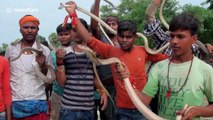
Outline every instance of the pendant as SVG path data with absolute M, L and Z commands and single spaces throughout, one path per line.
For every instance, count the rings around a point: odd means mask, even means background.
M 171 95 L 171 92 L 169 91 L 167 91 L 166 98 L 169 99 Z

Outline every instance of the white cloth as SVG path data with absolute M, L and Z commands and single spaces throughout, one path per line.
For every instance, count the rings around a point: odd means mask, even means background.
M 33 67 L 30 70 L 30 67 L 25 67 L 27 62 L 24 58 L 23 60 L 23 55 L 22 53 L 21 57 L 14 61 L 10 61 L 12 59 L 18 56 L 21 50 L 21 45 L 22 44 L 18 43 L 15 45 L 9 45 L 9 46 L 4 56 L 8 58 L 10 62 L 10 70 L 11 72 L 10 81 L 12 93 L 12 101 L 29 100 L 46 100 L 45 89 L 45 84 L 36 74 L 35 68 L 36 60 L 35 62 L 36 53 L 33 52 L 32 64 Z M 46 56 L 46 60 L 45 60 L 47 64 L 53 67 L 50 51 L 47 47 L 41 44 L 40 45 L 41 49 L 43 50 L 43 54 Z M 38 48 L 39 47 L 37 42 L 35 41 L 32 47 L 34 48 Z

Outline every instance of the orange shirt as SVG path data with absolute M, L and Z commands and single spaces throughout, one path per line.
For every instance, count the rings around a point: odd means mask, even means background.
M 11 106 L 12 102 L 12 99 L 10 85 L 10 74 L 9 63 L 6 58 L 5 58 L 1 56 L 0 57 L 0 112 L 4 111 L 5 110 L 5 106 Z
M 165 59 L 168 58 L 167 55 L 161 54 L 151 55 L 146 52 L 143 46 L 134 46 L 134 48 L 130 51 L 132 52 L 125 52 L 121 49 L 117 47 L 112 46 L 107 44 L 105 44 L 95 38 L 93 38 L 87 42 L 88 46 L 104 58 L 108 58 L 115 57 L 119 59 L 127 66 L 130 72 L 131 77 L 134 77 L 135 79 L 135 85 L 138 90 L 141 92 L 147 81 L 147 77 L 145 67 L 146 62 L 148 61 L 157 62 Z M 115 66 L 113 65 L 111 65 L 113 77 L 115 85 L 116 91 L 116 106 L 119 108 L 135 109 L 136 108 L 132 102 L 125 88 L 124 83 L 123 81 L 118 79 L 117 75 L 115 73 Z

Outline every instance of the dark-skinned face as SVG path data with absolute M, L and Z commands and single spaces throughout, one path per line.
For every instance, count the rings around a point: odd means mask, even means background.
M 195 43 L 197 39 L 197 35 L 191 35 L 190 31 L 188 30 L 176 30 L 178 31 L 170 32 L 171 41 L 170 39 L 170 45 L 172 49 L 172 55 L 175 57 L 183 56 L 184 55 L 188 55 L 192 54 L 192 50 L 191 48 L 193 43 Z
M 23 38 L 26 42 L 30 42 L 35 41 L 37 34 L 39 29 L 37 25 L 32 22 L 28 22 L 24 24 L 20 27 L 20 31 L 23 37 Z
M 58 39 L 63 46 L 69 46 L 71 42 L 71 31 L 64 31 L 59 33 L 58 34 Z
M 132 51 L 130 50 L 132 49 L 136 38 L 137 38 L 136 35 L 135 35 L 132 33 L 128 31 L 126 31 L 122 32 L 122 33 L 117 35 L 117 39 L 121 49 L 128 52 L 128 51 Z

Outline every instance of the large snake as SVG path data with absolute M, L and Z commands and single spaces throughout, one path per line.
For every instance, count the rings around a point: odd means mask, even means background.
M 116 35 L 117 33 L 118 32 L 114 30 L 109 26 L 102 20 L 98 17 L 91 13 L 78 6 L 79 7 L 76 7 L 77 10 L 86 14 L 91 17 L 97 21 L 108 30 L 112 33 Z M 146 50 L 149 54 L 156 54 L 162 51 L 169 46 L 169 43 L 166 44 L 162 47 L 157 50 L 153 51 L 155 50 L 150 49 L 148 43 L 148 39 L 141 33 L 137 32 L 136 34 L 140 37 L 143 38 L 144 42 L 144 46 Z M 59 9 L 61 9 L 65 7 L 69 7 L 70 6 L 62 3 L 60 3 Z
M 54 69 L 49 65 L 47 64 L 44 65 L 47 67 L 49 73 L 50 71 L 50 78 L 42 73 L 40 69 L 39 65 L 36 61 L 35 70 L 36 68 L 36 75 L 42 80 L 46 83 L 47 83 L 51 84 L 56 78 Z M 42 50 L 40 49 L 36 49 L 31 47 L 27 47 L 22 49 L 21 50 L 18 56 L 10 60 L 13 61 L 14 61 L 18 59 L 24 51 L 30 51 L 28 50 L 33 51 L 36 52 L 34 53 L 41 54 L 42 52 Z
M 127 91 L 130 97 L 130 98 L 133 102 L 136 107 L 146 118 L 154 120 L 163 120 L 165 119 L 161 117 L 152 112 L 140 99 L 135 92 L 128 78 L 127 78 L 123 80 Z M 105 60 L 99 59 L 96 56 L 92 50 L 84 46 L 78 46 L 83 49 L 88 56 L 94 63 L 104 65 L 116 63 L 120 65 L 121 67 L 121 63 L 119 59 L 117 58 L 110 58 Z M 76 9 L 79 11 L 84 13 L 91 17 L 97 21 L 113 34 L 117 34 L 117 32 L 110 27 L 103 21 L 99 18 L 91 13 L 83 9 L 78 6 Z M 147 52 L 151 54 L 156 54 L 160 52 L 169 46 L 169 43 L 168 43 L 161 48 L 155 51 L 149 48 L 148 43 L 148 41 L 146 37 L 141 33 L 137 33 L 138 36 L 144 39 L 144 45 Z M 60 5 L 59 9 L 61 9 L 65 7 L 69 7 L 70 6 L 62 3 L 60 3 Z M 177 118 L 178 119 L 179 115 Z
M 125 78 L 124 81 L 125 86 L 128 93 L 130 97 L 130 98 L 133 102 L 136 107 L 147 119 L 154 120 L 163 120 L 165 119 L 161 117 L 152 112 L 140 99 L 135 92 L 130 82 L 129 78 Z M 97 64 L 102 65 L 106 65 L 116 63 L 121 66 L 121 62 L 118 58 L 114 57 L 107 59 L 101 59 L 97 58 L 94 51 L 93 51 L 89 48 L 85 46 L 81 45 L 77 46 L 82 49 L 83 51 L 84 49 L 84 51 L 91 61 Z

